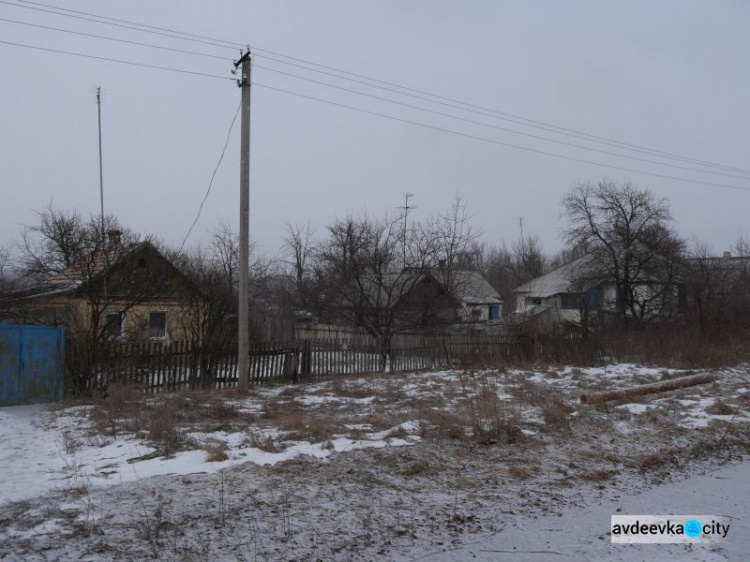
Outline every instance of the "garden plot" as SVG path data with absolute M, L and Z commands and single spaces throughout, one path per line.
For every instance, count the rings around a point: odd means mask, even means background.
M 620 497 L 747 454 L 750 423 L 748 368 L 722 369 L 713 383 L 640 398 L 631 402 L 588 406 L 578 403 L 582 392 L 615 390 L 681 376 L 688 372 L 624 365 L 597 368 L 550 367 L 521 370 L 449 371 L 342 378 L 311 384 L 257 386 L 245 395 L 232 391 L 146 396 L 115 386 L 106 399 L 63 406 L 47 412 L 37 407 L 0 410 L 1 464 L 5 479 L 0 510 L 0 555 L 15 559 L 141 559 L 354 560 L 380 558 L 407 559 L 425 552 L 450 549 L 517 524 L 525 518 L 553 514 L 604 499 Z

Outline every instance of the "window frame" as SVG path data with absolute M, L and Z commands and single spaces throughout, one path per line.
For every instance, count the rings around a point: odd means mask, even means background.
M 112 310 L 110 311 L 106 311 L 104 317 L 104 334 L 107 339 L 122 339 L 125 334 L 125 310 Z M 118 324 L 114 322 L 110 323 L 109 317 L 114 315 L 119 315 L 119 329 L 117 334 L 110 333 L 110 326 L 117 326 Z
M 490 304 L 488 310 L 488 320 L 493 321 L 500 320 L 500 304 Z
M 156 340 L 168 340 L 168 310 L 149 310 L 149 339 Z M 162 336 L 158 336 L 152 335 L 152 328 L 151 319 L 154 314 L 164 314 L 164 332 Z

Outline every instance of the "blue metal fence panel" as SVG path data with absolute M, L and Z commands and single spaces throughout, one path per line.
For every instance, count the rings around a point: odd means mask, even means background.
M 64 353 L 65 333 L 64 328 L 40 326 L 26 326 L 11 324 L 0 324 L 0 406 L 42 403 L 61 400 L 63 392 Z

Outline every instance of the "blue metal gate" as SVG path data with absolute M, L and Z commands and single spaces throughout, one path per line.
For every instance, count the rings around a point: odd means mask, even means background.
M 20 405 L 50 402 L 60 400 L 63 394 L 64 348 L 65 338 L 65 329 L 53 327 L 0 324 L 0 406 Z

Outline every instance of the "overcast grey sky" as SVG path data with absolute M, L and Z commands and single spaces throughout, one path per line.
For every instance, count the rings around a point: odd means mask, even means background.
M 750 2 L 744 1 L 354 1 L 292 1 L 34 0 L 42 3 L 201 35 L 271 51 L 566 128 L 739 169 L 750 170 Z M 323 226 L 337 216 L 367 212 L 379 215 L 403 203 L 404 192 L 414 193 L 415 218 L 446 209 L 457 192 L 466 197 L 487 243 L 518 238 L 520 216 L 526 233 L 538 234 L 548 252 L 559 249 L 560 199 L 576 182 L 629 181 L 669 198 L 681 233 L 708 241 L 718 253 L 742 234 L 749 234 L 750 192 L 663 178 L 525 151 L 334 106 L 257 86 L 252 91 L 252 143 L 251 237 L 270 253 L 280 245 L 285 222 Z M 17 237 L 22 224 L 34 222 L 34 212 L 52 200 L 57 207 L 97 213 L 99 205 L 95 88 L 103 87 L 105 206 L 128 226 L 179 246 L 196 214 L 239 102 L 240 91 L 232 81 L 160 71 L 0 44 L 0 157 L 3 197 L 0 207 L 0 245 Z M 471 113 L 324 75 L 257 56 L 254 82 L 460 133 L 604 164 L 750 190 L 750 172 L 715 168 L 638 153 L 497 119 L 486 112 Z M 0 40 L 188 70 L 227 78 L 240 49 L 188 42 L 29 9 L 42 5 L 6 0 L 0 3 L 0 18 L 224 56 L 223 60 L 106 41 L 0 21 Z M 219 219 L 238 224 L 239 122 L 190 242 L 204 241 Z M 474 124 L 353 94 L 272 72 L 271 68 L 479 122 Z M 703 171 L 678 169 L 570 147 L 492 128 L 487 125 Z

